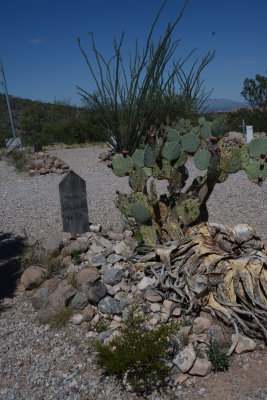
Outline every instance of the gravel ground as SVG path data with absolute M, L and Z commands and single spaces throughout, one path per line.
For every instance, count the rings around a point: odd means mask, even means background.
M 24 228 L 31 239 L 45 239 L 53 232 L 62 230 L 58 186 L 62 177 L 54 174 L 31 177 L 25 174 L 17 174 L 12 166 L 8 165 L 2 160 L 0 164 L 0 231 L 23 234 Z M 123 230 L 124 223 L 120 213 L 114 206 L 116 188 L 125 193 L 129 191 L 128 178 L 118 178 L 113 173 L 104 163 L 98 161 L 98 155 L 104 149 L 97 147 L 88 147 L 86 148 L 63 149 L 51 150 L 49 154 L 54 154 L 68 163 L 70 167 L 86 181 L 89 216 L 91 223 L 99 223 L 115 230 Z M 252 226 L 267 245 L 267 180 L 261 188 L 250 182 L 242 170 L 236 174 L 230 175 L 227 181 L 216 186 L 208 202 L 210 221 L 228 224 L 232 226 L 238 223 L 246 223 Z M 197 171 L 191 161 L 188 165 L 191 179 L 196 175 Z M 166 183 L 160 182 L 161 189 L 166 188 Z
M 229 372 L 224 374 L 212 373 L 206 378 L 191 377 L 185 384 L 177 386 L 173 392 L 153 393 L 146 397 L 138 397 L 132 393 L 126 392 L 114 379 L 105 377 L 94 365 L 94 356 L 90 350 L 90 344 L 81 328 L 70 324 L 65 328 L 55 332 L 47 325 L 38 326 L 34 321 L 35 313 L 25 293 L 18 290 L 13 297 L 3 299 L 0 303 L 0 399 L 7 400 L 128 400 L 144 398 L 151 400 L 172 400 L 180 398 L 196 400 L 201 399 L 214 400 L 258 400 L 267 398 L 267 349 L 259 342 L 254 353 L 235 356 L 232 360 Z M 62 230 L 61 222 L 58 185 L 62 177 L 54 174 L 43 176 L 29 177 L 25 174 L 17 174 L 12 166 L 8 165 L 2 160 L 0 164 L 0 232 L 22 234 L 24 229 L 32 240 L 46 238 L 53 232 Z M 86 180 L 90 221 L 100 223 L 105 227 L 111 227 L 115 230 L 123 230 L 123 220 L 113 204 L 116 197 L 115 189 L 125 193 L 128 189 L 127 179 L 118 178 L 103 164 L 98 162 L 98 153 L 104 150 L 95 146 L 90 148 L 60 149 L 49 151 L 68 163 L 72 169 Z M 252 226 L 267 244 L 266 218 L 267 214 L 267 182 L 260 188 L 250 183 L 244 174 L 241 172 L 230 177 L 227 182 L 216 187 L 208 203 L 211 221 L 232 225 L 244 222 Z M 194 169 L 191 163 L 189 167 L 194 174 Z

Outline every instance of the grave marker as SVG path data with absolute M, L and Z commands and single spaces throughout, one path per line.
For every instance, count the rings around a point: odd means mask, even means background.
M 61 207 L 61 211 L 63 227 L 63 231 L 67 232 L 74 233 L 82 234 L 89 231 L 89 225 L 88 210 L 86 188 L 86 184 L 84 179 L 83 179 L 72 170 L 66 174 L 59 184 L 59 190 Z

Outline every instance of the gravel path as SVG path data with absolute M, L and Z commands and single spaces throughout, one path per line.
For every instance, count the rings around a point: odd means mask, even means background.
M 58 186 L 62 177 L 54 174 L 31 177 L 25 174 L 17 174 L 12 166 L 8 165 L 2 160 L 0 164 L 0 231 L 23 234 L 24 228 L 31 239 L 46 238 L 53 232 L 62 230 Z M 104 163 L 98 161 L 98 155 L 104 149 L 97 147 L 90 147 L 86 148 L 64 149 L 52 150 L 49 154 L 54 154 L 68 163 L 70 167 L 86 181 L 89 213 L 91 223 L 101 223 L 105 228 L 109 227 L 115 230 L 123 230 L 124 223 L 120 213 L 114 206 L 116 188 L 125 193 L 129 191 L 128 178 L 118 178 L 113 173 Z M 252 226 L 267 244 L 267 180 L 261 188 L 250 182 L 242 170 L 236 174 L 230 175 L 227 181 L 217 185 L 208 202 L 208 208 L 210 216 L 210 221 L 229 224 L 231 226 L 238 223 L 246 223 Z M 189 166 L 191 181 L 197 171 L 191 162 Z M 166 187 L 165 182 L 160 182 L 161 188 Z

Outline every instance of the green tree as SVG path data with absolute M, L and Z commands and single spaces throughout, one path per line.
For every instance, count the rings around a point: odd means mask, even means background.
M 261 75 L 257 74 L 255 78 L 256 79 L 250 79 L 246 78 L 243 85 L 243 90 L 241 94 L 249 103 L 253 108 L 260 108 L 262 111 L 267 110 L 267 78 Z

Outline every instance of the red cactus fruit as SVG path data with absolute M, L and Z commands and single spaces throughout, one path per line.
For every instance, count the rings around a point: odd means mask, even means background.
M 258 177 L 258 184 L 260 187 L 263 183 L 263 179 L 261 175 Z
M 267 164 L 267 154 L 265 157 L 265 161 Z
M 261 159 L 265 159 L 265 154 L 263 153 L 261 153 L 260 156 Z
M 116 194 L 119 195 L 120 193 L 120 191 L 118 190 L 116 190 Z
M 125 176 L 129 176 L 129 172 L 127 171 L 125 174 Z
M 152 131 L 151 133 L 151 137 L 154 138 L 156 137 L 156 131 Z
M 213 143 L 217 143 L 218 142 L 218 138 L 215 136 L 211 136 L 210 138 L 210 142 Z
M 112 163 L 110 161 L 107 165 L 108 168 L 112 168 Z
M 218 146 L 216 146 L 214 147 L 214 151 L 217 155 L 220 151 L 220 150 Z
M 218 114 L 221 115 L 222 113 L 221 109 L 220 111 L 219 109 Z
M 227 122 L 228 124 L 232 122 L 231 121 L 230 119 L 227 119 Z
M 261 162 L 260 165 L 260 170 L 263 170 L 264 168 L 264 162 Z

